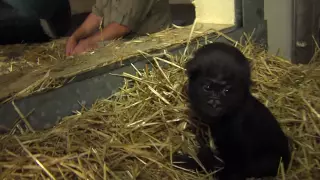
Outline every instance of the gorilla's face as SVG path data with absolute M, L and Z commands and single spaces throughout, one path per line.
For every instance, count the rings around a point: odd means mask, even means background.
M 213 117 L 223 116 L 225 114 L 240 106 L 243 102 L 245 97 L 249 90 L 250 82 L 250 69 L 247 61 L 240 51 L 233 47 L 223 44 L 217 43 L 215 44 L 207 45 L 197 51 L 193 59 L 188 62 L 186 66 L 188 77 L 188 96 L 192 107 L 198 114 Z

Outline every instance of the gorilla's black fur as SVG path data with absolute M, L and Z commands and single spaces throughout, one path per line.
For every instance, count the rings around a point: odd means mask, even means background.
M 240 180 L 252 177 L 275 177 L 277 174 L 280 163 L 282 161 L 286 170 L 290 159 L 290 153 L 288 140 L 277 121 L 270 111 L 254 97 L 250 94 L 251 76 L 249 63 L 241 51 L 230 45 L 218 42 L 206 45 L 197 50 L 193 57 L 186 65 L 187 74 L 188 78 L 187 93 L 191 109 L 201 121 L 209 127 L 220 157 L 224 162 L 224 168 L 221 172 L 217 173 L 219 179 L 224 180 L 228 180 L 235 179 Z M 208 146 L 201 145 L 198 155 L 199 159 L 208 171 L 213 170 L 217 165 L 214 155 Z M 194 167 L 196 162 L 185 156 L 180 156 L 176 155 L 174 159 L 179 160 L 183 159 L 187 162 L 183 166 L 187 168 Z

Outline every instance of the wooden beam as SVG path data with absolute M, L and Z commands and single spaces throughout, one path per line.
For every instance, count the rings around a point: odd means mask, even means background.
M 131 57 L 139 55 L 141 51 L 149 53 L 155 50 L 165 49 L 171 46 L 184 43 L 188 41 L 192 26 L 186 26 L 188 27 L 169 29 L 146 37 L 142 37 L 128 41 L 120 41 L 122 40 L 115 41 L 93 52 L 89 53 L 69 59 L 65 59 L 54 64 L 40 67 L 28 72 L 13 72 L 10 74 L 0 76 L 0 99 L 4 100 L 13 96 L 17 99 L 28 96 L 34 93 L 35 89 L 39 89 L 39 88 L 43 82 L 49 79 L 61 79 L 70 78 L 82 73 L 90 71 L 96 68 L 106 66 L 123 61 Z M 191 37 L 193 39 L 232 27 L 234 25 L 224 24 L 197 24 Z M 42 88 L 36 92 L 38 92 L 46 90 L 46 88 Z

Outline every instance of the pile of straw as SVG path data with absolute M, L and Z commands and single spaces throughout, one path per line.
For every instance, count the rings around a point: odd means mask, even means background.
M 64 50 L 65 44 L 62 40 L 57 40 L 55 41 L 46 43 L 38 44 L 22 44 L 4 45 L 0 45 L 0 76 L 14 72 L 27 72 L 40 67 L 47 66 L 54 64 L 61 61 L 65 58 Z
M 152 72 L 149 66 L 142 70 L 137 70 L 136 75 L 124 74 L 125 83 L 118 93 L 107 99 L 98 100 L 91 109 L 85 109 L 77 114 L 66 118 L 54 128 L 43 132 L 16 134 L 1 136 L 0 149 L 0 179 L 94 179 L 179 179 L 183 180 L 210 179 L 210 176 L 187 171 L 172 166 L 170 159 L 172 154 L 181 148 L 185 152 L 192 153 L 195 146 L 194 135 L 186 128 L 188 124 L 185 99 L 181 91 L 186 79 L 183 66 L 190 56 L 186 55 L 173 55 L 167 54 L 165 59 L 154 57 Z M 266 52 L 251 44 L 242 46 L 237 43 L 237 47 L 245 53 L 251 62 L 253 71 L 252 76 L 254 83 L 252 91 L 273 113 L 278 119 L 287 135 L 293 139 L 295 146 L 293 154 L 293 160 L 286 175 L 280 175 L 279 178 L 292 179 L 320 179 L 320 100 L 319 96 L 320 80 L 320 65 L 315 60 L 311 65 L 301 66 L 293 65 L 281 58 L 268 56 Z M 165 62 L 168 66 L 161 68 L 158 63 Z

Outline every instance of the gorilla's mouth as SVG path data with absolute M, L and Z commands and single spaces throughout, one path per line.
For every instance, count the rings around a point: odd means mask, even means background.
M 218 116 L 222 114 L 222 110 L 224 110 L 220 107 L 215 107 L 217 108 L 212 108 L 211 112 L 210 110 L 210 115 L 213 116 Z
M 213 117 L 221 116 L 223 113 L 223 107 L 220 105 L 213 106 L 211 105 L 206 106 L 208 107 L 205 113 L 210 116 Z

